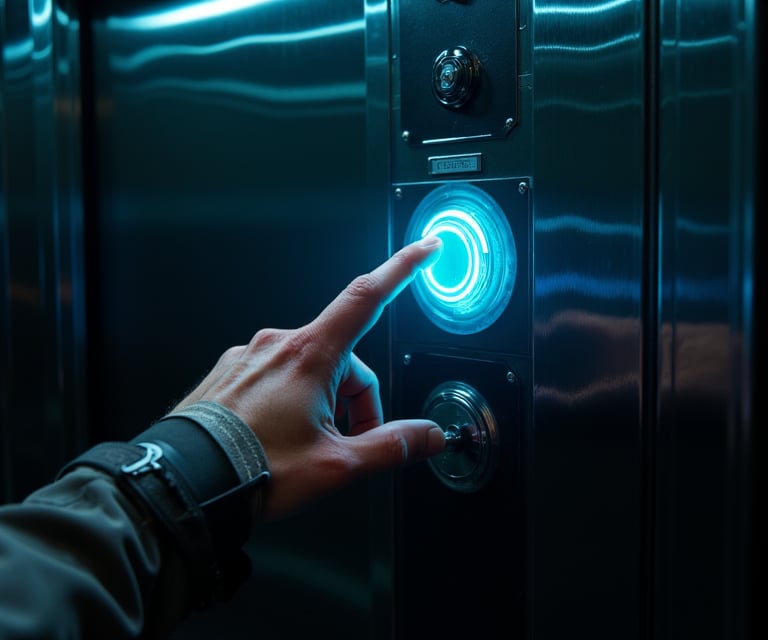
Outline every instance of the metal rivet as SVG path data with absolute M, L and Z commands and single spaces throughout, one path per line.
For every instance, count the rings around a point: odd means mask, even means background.
M 402 200 L 403 196 L 403 192 L 401 188 L 397 187 L 394 191 L 394 197 L 398 200 Z
M 529 186 L 528 188 L 528 183 L 523 181 L 518 184 L 518 192 L 522 195 L 526 194 L 528 192 Z
M 405 354 L 403 357 L 403 363 L 406 367 L 407 366 L 411 363 L 412 359 L 412 358 L 411 354 Z
M 512 384 L 517 382 L 517 378 L 514 372 L 510 371 L 508 371 L 506 375 L 506 379 L 508 383 Z
M 402 132 L 401 137 L 404 142 L 409 142 L 410 138 L 410 132 L 406 130 Z
M 506 129 L 510 129 L 514 127 L 515 125 L 515 119 L 511 117 L 510 117 L 505 120 L 505 127 Z

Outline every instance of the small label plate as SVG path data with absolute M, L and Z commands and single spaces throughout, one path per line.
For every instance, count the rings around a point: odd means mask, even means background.
M 473 153 L 471 154 L 450 155 L 442 156 L 432 156 L 428 158 L 428 171 L 429 175 L 446 175 L 464 173 L 480 173 L 482 170 L 482 153 Z

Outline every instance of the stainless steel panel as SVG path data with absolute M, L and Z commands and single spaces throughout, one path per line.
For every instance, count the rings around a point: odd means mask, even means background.
M 588 633 L 591 638 L 639 638 L 641 623 L 644 476 L 643 471 L 641 386 L 643 269 L 644 159 L 644 10 L 642 2 L 623 1 L 594 3 L 536 1 L 534 11 L 534 159 L 534 414 L 532 466 L 532 636 L 549 639 Z
M 0 492 L 5 499 L 19 499 L 41 484 L 52 479 L 59 467 L 84 444 L 86 428 L 83 260 L 83 214 L 81 196 L 80 93 L 79 21 L 72 2 L 21 2 L 10 0 L 0 3 L 0 125 L 0 309 L 0 410 L 2 470 Z
M 655 638 L 751 638 L 749 625 L 750 554 L 752 404 L 752 330 L 752 303 L 754 220 L 756 128 L 755 39 L 755 3 L 678 0 L 661 1 L 660 28 L 661 84 L 659 192 L 661 213 L 660 290 L 660 349 L 657 504 L 658 557 Z
M 365 36 L 362 4 L 355 0 L 315 3 L 293 0 L 245 2 L 105 2 L 94 8 L 93 34 L 94 90 L 97 108 L 95 162 L 98 178 L 98 257 L 90 281 L 100 313 L 91 337 L 96 353 L 93 383 L 101 400 L 95 423 L 104 438 L 128 437 L 160 415 L 207 371 L 226 347 L 247 342 L 255 331 L 266 326 L 293 327 L 309 320 L 355 275 L 374 266 L 387 249 L 386 236 L 369 237 L 365 193 Z M 287 521 L 257 531 L 249 548 L 255 575 L 229 606 L 192 618 L 174 638 L 219 637 L 224 628 L 228 637 L 301 638 L 318 634 L 356 640 L 370 634 L 372 589 L 368 529 L 368 489 L 362 483 Z
M 490 2 L 444 3 L 403 0 L 391 5 L 391 111 L 378 117 L 391 117 L 389 134 L 391 152 L 389 220 L 392 251 L 403 245 L 423 203 L 432 201 L 437 208 L 426 216 L 451 209 L 500 244 L 487 251 L 495 258 L 487 264 L 504 264 L 513 242 L 516 247 L 516 274 L 509 301 L 493 313 L 480 301 L 477 321 L 459 328 L 448 304 L 441 323 L 430 317 L 411 287 L 392 303 L 391 360 L 391 402 L 395 417 L 425 415 L 429 398 L 438 388 L 461 389 L 467 384 L 498 428 L 490 474 L 468 484 L 472 491 L 459 491 L 444 484 L 429 465 L 416 465 L 400 474 L 395 489 L 396 523 L 393 564 L 394 636 L 400 638 L 522 637 L 526 632 L 527 568 L 526 561 L 525 466 L 521 463 L 529 448 L 532 391 L 531 340 L 531 201 L 536 188 L 532 180 L 533 94 L 531 83 L 532 14 L 528 3 Z M 445 109 L 431 93 L 432 61 L 441 50 L 461 45 L 478 54 L 481 66 L 480 90 L 460 109 Z M 434 174 L 432 156 L 458 156 L 480 159 L 471 170 Z M 488 198 L 510 232 L 507 241 L 480 213 L 478 202 Z M 514 118 L 514 126 L 505 129 L 505 120 Z

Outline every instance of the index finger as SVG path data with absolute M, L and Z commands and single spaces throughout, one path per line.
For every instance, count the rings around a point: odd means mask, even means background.
M 405 246 L 371 272 L 357 277 L 322 311 L 310 325 L 324 341 L 339 352 L 353 348 L 360 339 L 377 321 L 387 304 L 397 296 L 410 282 L 418 271 L 435 261 L 439 257 L 442 241 L 436 236 L 428 236 L 420 240 Z

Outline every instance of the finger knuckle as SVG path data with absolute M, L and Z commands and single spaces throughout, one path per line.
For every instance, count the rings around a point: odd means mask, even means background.
M 400 433 L 392 432 L 388 434 L 387 449 L 393 464 L 404 464 L 408 459 L 408 446 L 404 437 Z
M 248 345 L 253 349 L 261 349 L 274 344 L 279 340 L 282 332 L 279 330 L 271 328 L 265 328 L 259 330 L 253 337 Z
M 349 285 L 347 289 L 348 294 L 354 298 L 369 299 L 376 299 L 380 295 L 379 291 L 380 287 L 377 279 L 372 273 L 368 273 L 357 276 Z
M 241 345 L 236 346 L 232 346 L 225 350 L 219 360 L 219 364 L 227 365 L 236 362 L 242 355 L 245 349 L 245 347 Z
M 253 355 L 259 354 L 263 358 L 267 358 L 275 366 L 288 366 L 295 371 L 302 371 L 313 366 L 311 362 L 313 353 L 317 350 L 313 345 L 322 343 L 311 332 L 303 328 L 291 330 L 265 329 L 259 331 L 250 343 L 249 348 Z

